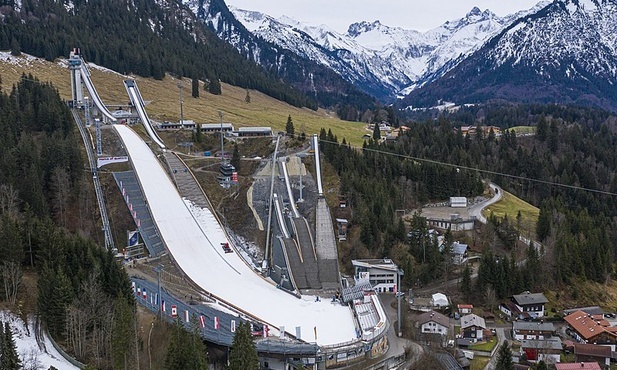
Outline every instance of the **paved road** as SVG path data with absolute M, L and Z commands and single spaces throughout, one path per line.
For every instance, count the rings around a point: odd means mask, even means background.
M 494 353 L 490 360 L 485 367 L 484 370 L 495 370 L 497 358 L 497 353 L 498 355 L 499 348 L 504 341 L 505 340 L 507 340 L 505 333 L 505 329 L 501 327 L 497 327 L 499 328 L 496 328 L 497 340 L 497 345 Z
M 497 202 L 501 199 L 503 195 L 503 191 L 500 187 L 493 183 L 490 183 L 489 186 L 492 191 L 493 191 L 494 195 L 493 197 L 483 202 L 473 205 L 468 208 L 469 215 L 476 218 L 481 222 L 485 224 L 488 223 L 486 219 L 482 214 L 482 210 L 487 207 Z
M 391 305 L 397 298 L 391 293 L 384 293 L 379 295 L 381 301 L 387 316 L 390 324 L 388 330 L 387 336 L 388 336 L 389 347 L 388 351 L 384 357 L 385 358 L 396 356 L 404 353 L 407 346 L 411 349 L 411 358 L 407 360 L 407 364 L 413 363 L 420 358 L 424 351 L 422 346 L 405 338 L 398 337 L 397 333 L 398 327 L 397 320 L 398 322 L 398 316 L 397 309 Z M 401 300 L 402 307 L 404 307 L 406 301 L 404 296 Z

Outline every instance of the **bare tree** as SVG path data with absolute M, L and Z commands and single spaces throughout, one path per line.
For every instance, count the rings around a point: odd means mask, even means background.
M 62 227 L 66 227 L 67 223 L 66 215 L 70 194 L 70 180 L 68 172 L 63 167 L 56 167 L 52 173 L 53 203 L 53 209 Z
M 2 184 L 0 187 L 0 215 L 7 214 L 13 218 L 18 216 L 18 211 L 19 201 L 18 190 L 14 189 L 12 185 Z
M 30 348 L 27 352 L 25 351 L 21 354 L 23 370 L 38 370 L 43 369 L 43 365 L 39 359 L 39 355 L 38 351 L 34 348 Z
M 103 292 L 95 270 L 82 283 L 79 295 L 69 307 L 67 314 L 67 341 L 78 360 L 92 362 L 98 368 L 107 368 L 111 363 L 111 335 L 113 324 L 113 305 Z
M 4 261 L 0 267 L 0 273 L 3 282 L 6 301 L 13 305 L 16 303 L 17 293 L 22 281 L 23 274 L 21 266 L 18 262 L 14 261 Z
M 491 312 L 493 312 L 494 307 L 496 306 L 497 301 L 496 294 L 494 289 L 491 285 L 487 285 L 485 293 L 485 297 L 486 303 Z

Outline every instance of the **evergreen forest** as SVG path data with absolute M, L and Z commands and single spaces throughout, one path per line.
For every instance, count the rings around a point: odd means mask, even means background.
M 154 0 L 97 0 L 91 1 L 73 0 L 69 9 L 63 1 L 45 0 L 24 1 L 17 12 L 14 0 L 0 0 L 0 50 L 10 50 L 15 54 L 23 52 L 52 61 L 59 57 L 67 57 L 70 50 L 78 47 L 87 62 L 92 62 L 124 74 L 133 73 L 141 76 L 162 79 L 166 73 L 207 81 L 216 81 L 208 85 L 216 86 L 219 80 L 236 86 L 258 90 L 270 96 L 295 106 L 317 109 L 317 102 L 286 84 L 257 65 L 244 59 L 237 51 L 217 38 L 213 33 L 196 20 L 194 15 L 178 1 L 167 1 L 164 7 Z
M 509 106 L 475 107 L 459 113 L 407 124 L 408 130 L 397 140 L 378 141 L 367 139 L 362 148 L 353 148 L 323 129 L 320 136 L 323 153 L 340 178 L 342 191 L 352 208 L 351 226 L 359 228 L 359 238 L 349 240 L 341 255 L 343 265 L 355 258 L 391 257 L 405 270 L 404 286 L 411 287 L 449 278 L 452 268 L 447 257 L 448 249 L 439 250 L 435 241 L 428 236 L 428 228 L 421 214 L 415 214 L 409 225 L 404 225 L 396 211 L 416 209 L 429 202 L 445 202 L 452 196 L 474 197 L 483 193 L 486 179 L 492 181 L 517 196 L 540 208 L 540 216 L 532 238 L 542 243 L 542 249 L 524 247 L 527 264 L 514 263 L 521 259 L 515 256 L 518 236 L 529 232 L 521 228 L 514 216 L 502 219 L 491 216 L 472 243 L 484 253 L 474 291 L 484 292 L 489 288 L 498 299 L 527 290 L 535 290 L 587 280 L 603 283 L 612 277 L 617 256 L 617 168 L 615 122 L 613 117 L 604 112 L 587 108 L 548 106 Z M 475 126 L 487 121 L 504 128 L 498 137 L 492 130 L 485 134 L 478 127 L 477 134 L 464 136 L 459 128 L 463 124 Z M 504 129 L 517 125 L 534 126 L 536 135 L 517 135 L 516 130 Z M 451 232 L 444 235 L 450 245 L 454 240 Z M 542 280 L 535 277 L 540 269 L 545 272 Z

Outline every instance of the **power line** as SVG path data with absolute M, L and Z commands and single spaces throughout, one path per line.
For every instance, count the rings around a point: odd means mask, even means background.
M 355 147 L 348 144 L 350 148 L 387 155 L 401 158 L 453 168 L 462 169 L 470 171 L 475 171 L 481 173 L 506 177 L 521 180 L 542 184 L 575 190 L 585 191 L 598 194 L 613 196 L 617 196 L 617 193 L 566 184 L 556 182 L 537 179 L 495 171 L 487 170 L 466 166 L 453 164 L 436 160 L 429 159 L 389 152 L 377 149 Z M 337 142 L 319 139 L 320 142 L 331 144 L 342 145 Z

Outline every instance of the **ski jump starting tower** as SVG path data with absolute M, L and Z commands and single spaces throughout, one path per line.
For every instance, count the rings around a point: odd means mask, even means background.
M 89 102 L 94 105 L 92 108 L 101 115 L 104 122 L 109 123 L 116 123 L 117 120 L 106 107 L 100 98 L 90 78 L 90 72 L 86 64 L 81 57 L 79 48 L 75 48 L 70 52 L 69 65 L 71 80 L 72 98 L 73 106 L 78 108 L 84 106 L 87 101 L 84 97 L 83 87 L 85 87 L 89 96 Z
M 84 100 L 81 76 L 82 60 L 79 54 L 79 49 L 74 49 L 70 52 L 69 65 L 71 79 L 72 99 L 74 107 L 78 107 L 83 104 Z

